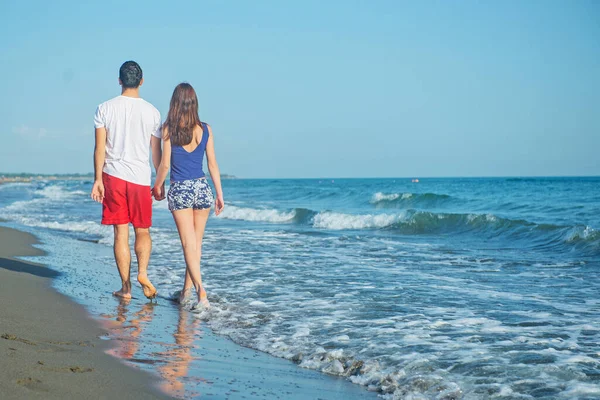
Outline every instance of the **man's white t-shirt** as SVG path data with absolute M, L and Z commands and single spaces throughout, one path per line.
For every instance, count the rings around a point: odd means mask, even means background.
M 107 174 L 138 185 L 150 186 L 151 182 L 150 153 L 150 145 L 151 135 L 161 138 L 161 121 L 160 112 L 150 103 L 140 98 L 127 97 L 120 95 L 99 105 L 95 115 L 95 128 L 105 127 L 107 133 L 106 148 L 106 156 L 103 171 Z

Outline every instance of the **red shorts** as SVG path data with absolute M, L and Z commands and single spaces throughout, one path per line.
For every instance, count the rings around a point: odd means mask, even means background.
M 102 225 L 110 225 L 131 224 L 136 228 L 150 228 L 152 219 L 152 198 L 150 186 L 145 186 L 132 183 L 107 174 L 103 172 L 103 181 L 105 192 L 103 203 Z

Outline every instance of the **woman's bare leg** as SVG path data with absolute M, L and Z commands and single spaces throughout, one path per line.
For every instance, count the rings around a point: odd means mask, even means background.
M 194 225 L 196 237 L 198 259 L 201 266 L 202 247 L 202 243 L 206 225 L 210 213 L 210 209 L 204 209 L 200 210 L 194 210 Z M 209 304 L 208 303 L 207 296 L 205 291 L 202 285 L 202 279 L 200 274 L 201 291 L 198 297 L 198 301 L 205 305 Z
M 187 274 L 189 274 L 190 280 L 198 295 L 198 301 L 201 300 L 201 294 L 203 290 L 200 269 L 200 262 L 195 227 L 195 213 L 193 209 L 176 210 L 172 213 L 178 230 L 184 253 Z

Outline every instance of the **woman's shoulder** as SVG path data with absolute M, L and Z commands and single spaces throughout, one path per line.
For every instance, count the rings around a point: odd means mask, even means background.
M 200 126 L 196 126 L 195 130 L 198 130 L 198 133 L 202 132 L 203 134 L 205 130 L 209 131 L 206 133 L 212 134 L 212 130 L 210 125 L 206 122 L 202 121 L 200 121 Z

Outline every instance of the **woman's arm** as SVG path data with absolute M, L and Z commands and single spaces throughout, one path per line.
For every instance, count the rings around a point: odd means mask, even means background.
M 158 168 L 160 164 L 162 157 L 162 149 L 161 145 L 162 139 L 158 137 L 152 135 L 151 138 L 151 144 L 152 162 L 156 172 L 158 172 Z
M 152 190 L 156 200 L 163 200 L 165 197 L 164 188 L 164 184 L 167 175 L 169 171 L 171 159 L 171 145 L 168 136 L 167 128 L 163 128 L 163 142 L 162 155 L 161 159 L 160 164 L 157 169 L 157 173 L 155 182 L 153 190 Z
M 211 178 L 213 182 L 216 191 L 215 210 L 215 214 L 218 215 L 221 213 L 224 208 L 224 203 L 223 194 L 219 169 L 215 154 L 213 134 L 211 127 L 207 124 L 209 135 L 207 144 L 206 149 L 207 163 Z

